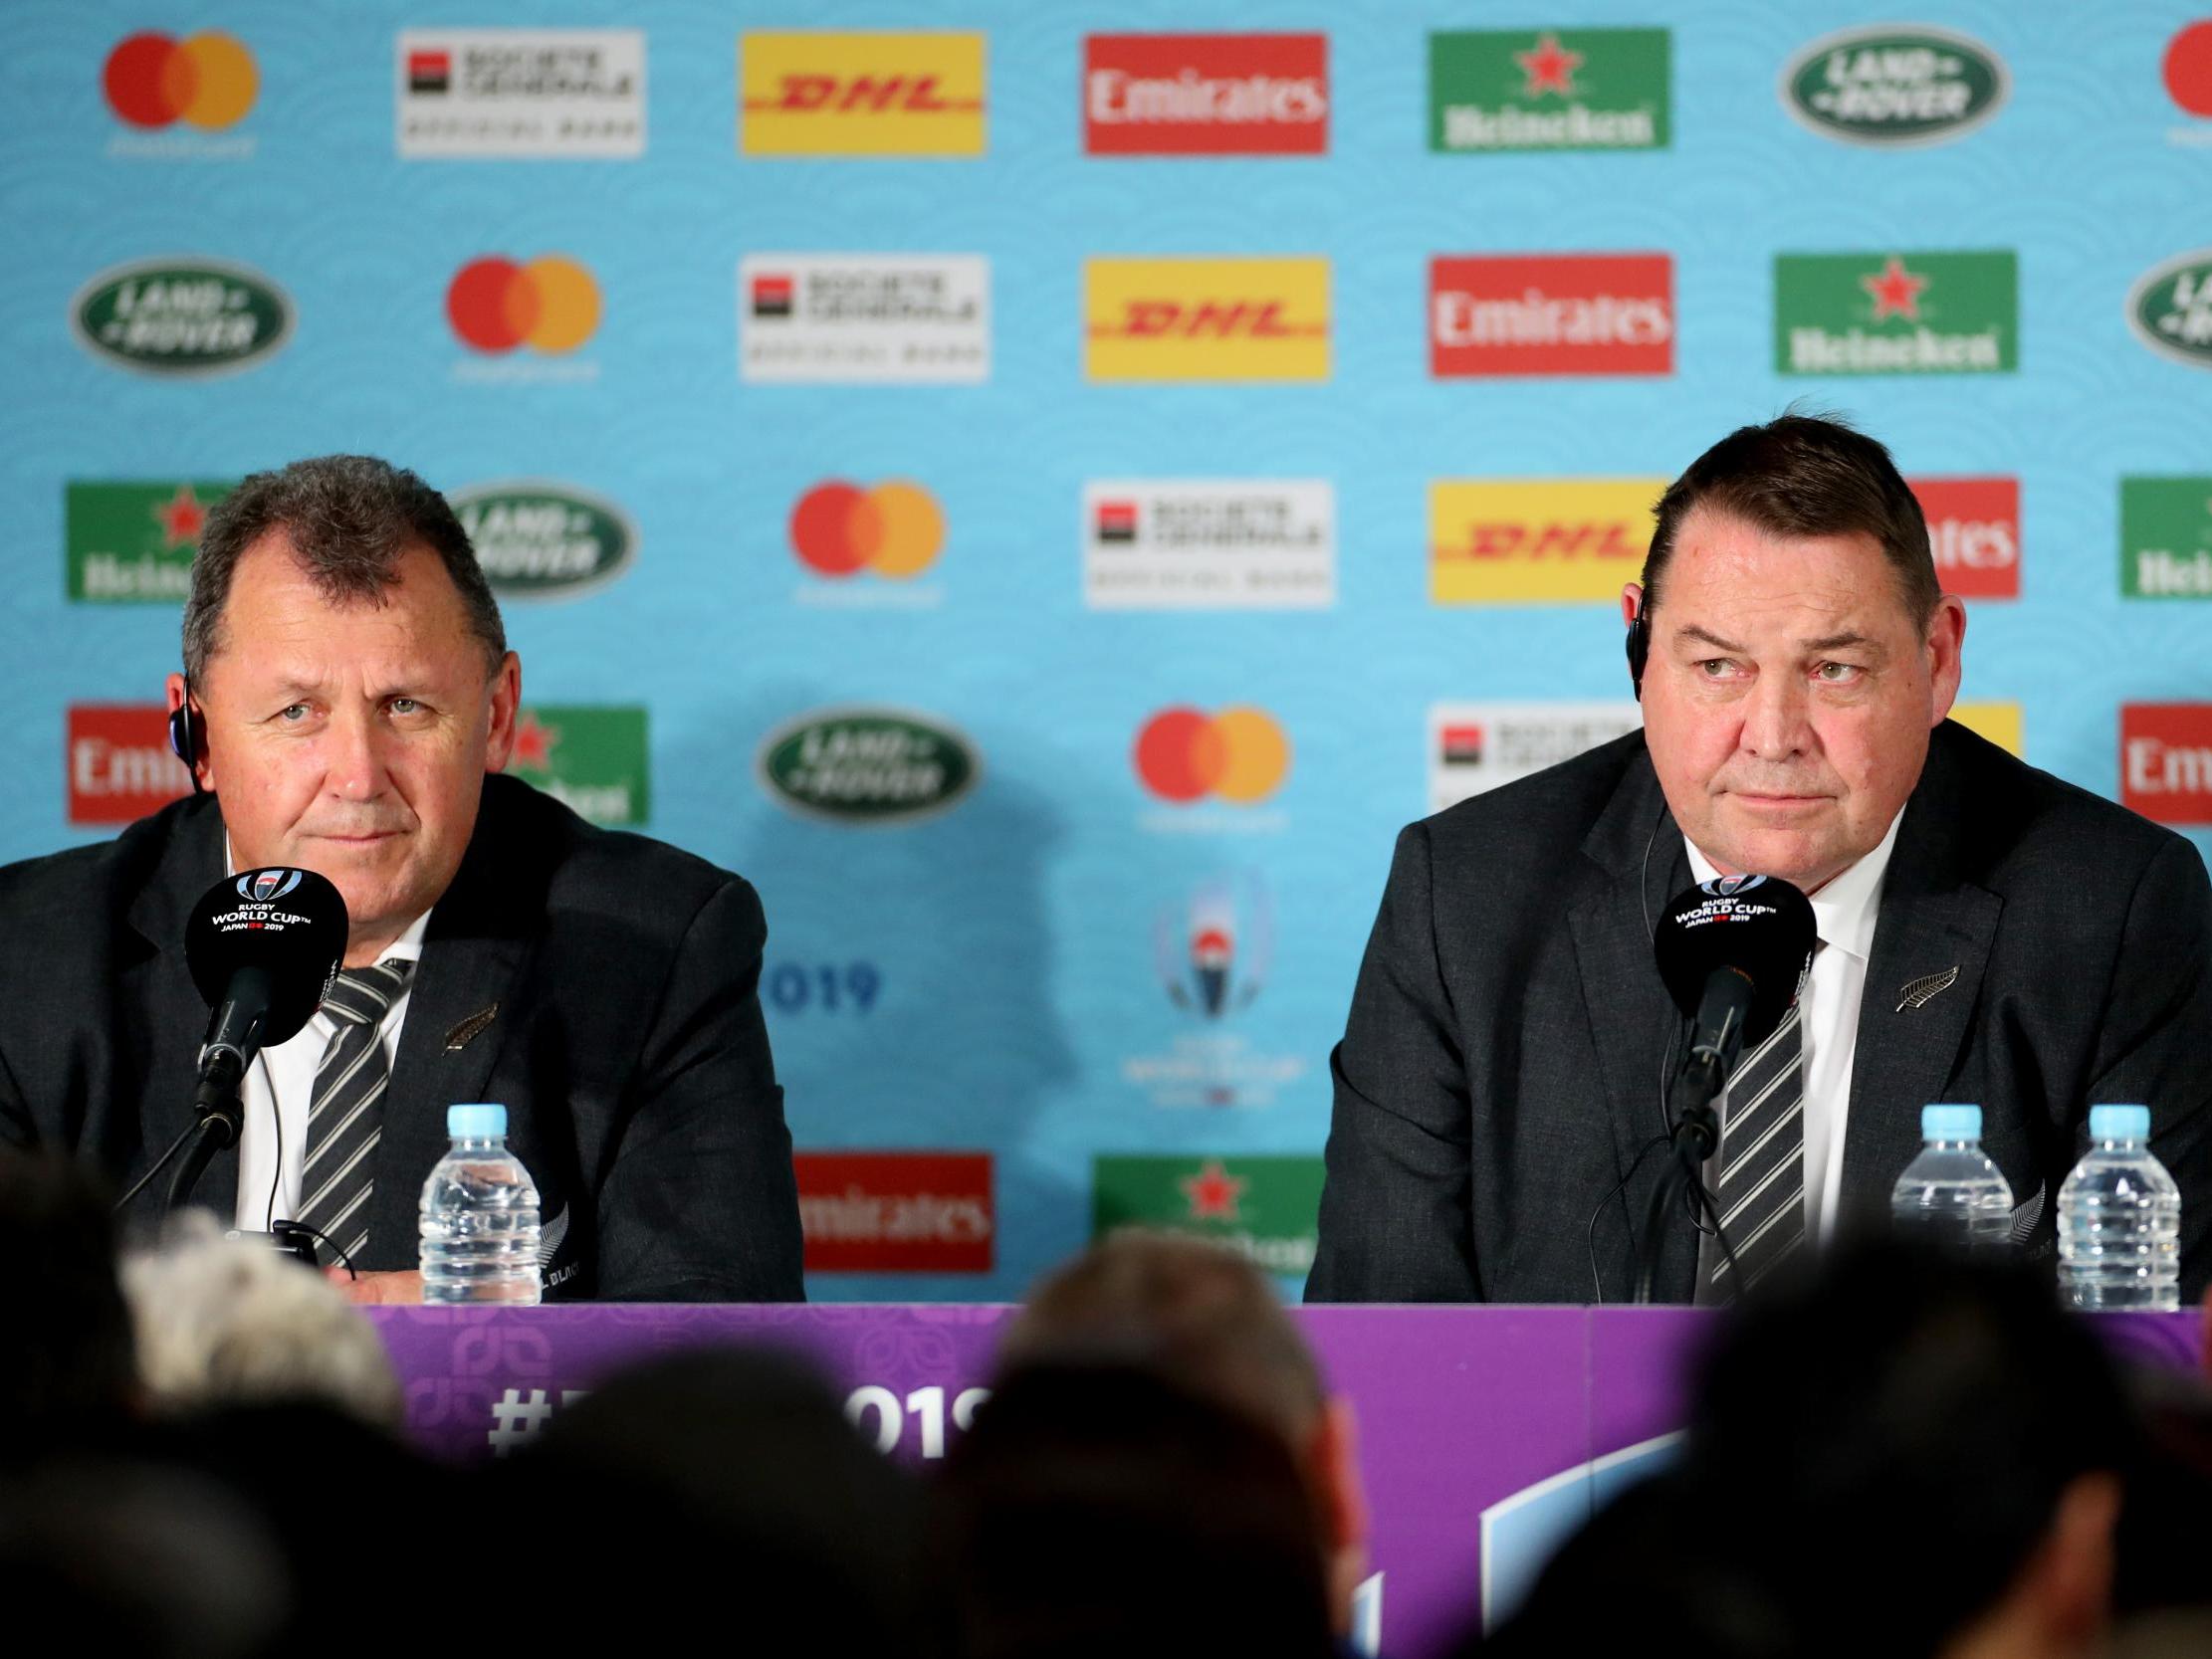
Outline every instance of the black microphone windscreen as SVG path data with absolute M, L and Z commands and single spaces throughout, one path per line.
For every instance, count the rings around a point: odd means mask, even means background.
M 1717 969 L 1733 969 L 1749 980 L 1754 991 L 1742 1038 L 1747 1047 L 1761 1041 L 1779 1025 L 1794 999 L 1818 939 L 1812 906 L 1801 891 L 1779 878 L 1749 875 L 1719 878 L 1688 890 L 1667 905 L 1654 938 L 1659 970 L 1683 1014 L 1694 1019 L 1709 977 Z
M 262 968 L 271 989 L 271 1006 L 259 1041 L 266 1047 L 282 1043 L 302 1030 L 320 1005 L 344 955 L 349 921 L 342 899 L 331 881 L 311 871 L 281 867 L 250 870 L 216 883 L 194 907 L 185 932 L 186 961 L 195 986 L 211 1007 L 220 1003 L 240 968 Z

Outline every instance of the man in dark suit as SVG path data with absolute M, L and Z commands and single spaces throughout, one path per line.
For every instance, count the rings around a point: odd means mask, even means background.
M 1964 608 L 1939 591 L 1920 510 L 1880 445 L 1835 422 L 1789 416 L 1732 434 L 1692 465 L 1662 497 L 1643 579 L 1623 594 L 1645 729 L 1404 830 L 1339 1049 L 1312 1300 L 1626 1301 L 1642 1264 L 1640 1235 L 1665 1160 L 1668 1086 L 1683 1026 L 1654 967 L 1653 919 L 1692 881 L 1751 872 L 1784 878 L 1810 893 L 1822 940 L 1798 1003 L 1771 1046 L 1742 1058 L 1722 1105 L 1721 1146 L 1704 1173 L 1735 1264 L 1683 1206 L 1657 1244 L 1656 1294 L 1668 1301 L 1722 1301 L 1852 1218 L 1882 1214 L 1892 1183 L 1918 1148 L 1921 1106 L 1959 1101 L 1983 1107 L 1983 1144 L 2014 1190 L 2016 1240 L 2034 1257 L 2053 1250 L 2057 1189 L 2085 1146 L 2092 1103 L 2149 1103 L 2153 1147 L 2182 1186 L 2182 1289 L 2194 1297 L 2212 1274 L 2212 886 L 2191 843 L 2031 767 L 1946 719 L 1959 687 Z
M 360 1300 L 414 1300 L 417 1193 L 446 1143 L 446 1106 L 488 1100 L 508 1107 L 511 1143 L 540 1187 L 549 1294 L 641 1300 L 779 1300 L 801 1296 L 799 1227 L 788 1139 L 757 994 L 766 924 L 744 880 L 650 839 L 594 829 L 553 799 L 499 773 L 513 750 L 521 672 L 466 534 L 443 499 L 414 475 L 363 457 L 327 457 L 250 478 L 209 516 L 184 616 L 184 674 L 169 677 L 173 730 L 194 771 L 195 793 L 105 843 L 0 870 L 0 1141 L 70 1147 L 125 1182 L 145 1169 L 189 1123 L 194 1062 L 208 1016 L 183 961 L 184 924 L 198 898 L 224 875 L 270 865 L 315 869 L 338 887 L 350 920 L 343 976 L 306 1031 L 263 1052 L 243 1084 L 243 1141 L 208 1167 L 198 1194 L 249 1229 L 293 1217 L 317 1226 L 353 1261 Z

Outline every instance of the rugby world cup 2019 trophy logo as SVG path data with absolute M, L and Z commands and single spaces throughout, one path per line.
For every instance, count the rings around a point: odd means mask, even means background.
M 1266 891 L 1254 877 L 1239 883 L 1222 877 L 1199 885 L 1185 906 L 1164 906 L 1155 918 L 1155 967 L 1172 1002 L 1213 1022 L 1249 1005 L 1263 987 L 1271 967 L 1274 944 L 1273 918 Z

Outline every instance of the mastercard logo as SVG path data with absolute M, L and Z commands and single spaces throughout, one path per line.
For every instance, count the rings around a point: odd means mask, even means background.
M 138 127 L 163 127 L 179 119 L 204 129 L 228 128 L 249 111 L 258 92 L 258 73 L 253 57 L 239 41 L 225 33 L 207 30 L 180 41 L 156 32 L 142 32 L 126 38 L 109 55 L 104 72 L 104 92 L 118 117 Z
M 2169 43 L 2162 64 L 2162 77 L 2169 95 L 2180 107 L 2194 116 L 2212 116 L 2212 18 L 2190 24 L 2175 35 Z
M 819 574 L 842 579 L 864 570 L 893 579 L 910 579 L 935 564 L 943 547 L 945 525 L 941 509 L 929 492 L 908 481 L 891 481 L 866 489 L 841 481 L 828 481 L 805 493 L 794 508 L 788 526 L 791 545 L 800 562 Z
M 577 262 L 554 254 L 522 265 L 498 256 L 474 260 L 456 275 L 446 295 L 446 311 L 454 331 L 467 345 L 486 353 L 504 353 L 526 344 L 538 352 L 555 354 L 573 351 L 592 336 L 601 317 L 600 292 L 591 274 Z
M 1147 790 L 1175 802 L 1192 802 L 1211 795 L 1242 805 L 1264 800 L 1277 789 L 1288 771 L 1292 750 L 1281 728 L 1269 715 L 1254 708 L 1236 707 L 1212 716 L 1190 708 L 1171 708 L 1153 717 L 1140 731 L 1133 754 L 1134 768 Z

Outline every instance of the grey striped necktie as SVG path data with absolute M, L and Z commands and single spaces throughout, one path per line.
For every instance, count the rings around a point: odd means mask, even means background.
M 1735 1256 L 1733 1268 L 1710 1235 L 1701 1238 L 1696 1303 L 1724 1304 L 1747 1292 L 1803 1242 L 1805 1231 L 1802 1000 L 1764 1042 L 1742 1059 L 1729 1081 L 1722 1111 L 1721 1146 L 1707 1167 L 1720 1225 Z
M 356 1258 L 368 1241 L 367 1203 L 373 1184 L 375 1149 L 380 1139 L 383 1099 L 389 1079 L 389 1065 L 379 1027 L 393 1000 L 403 992 L 415 962 L 398 957 L 337 974 L 321 1007 L 335 1027 L 319 1065 L 309 1117 L 300 1219 L 328 1236 L 318 1255 L 326 1265 L 337 1260 L 333 1245 Z

